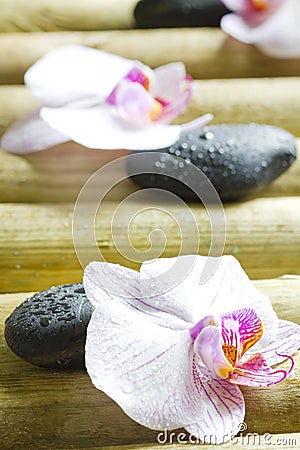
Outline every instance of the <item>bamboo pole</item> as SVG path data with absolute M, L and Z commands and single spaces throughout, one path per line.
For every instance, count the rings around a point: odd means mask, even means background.
M 271 444 L 272 446 L 278 445 L 295 447 L 299 441 L 300 437 L 300 433 L 294 433 L 290 434 L 276 434 L 271 437 L 267 435 L 245 436 L 238 437 L 233 439 L 233 442 L 229 442 L 225 444 L 222 444 L 222 449 L 233 448 L 233 444 L 235 450 L 245 450 L 245 445 L 259 445 L 259 450 L 268 450 Z M 95 447 L 89 449 L 91 450 L 99 450 L 97 449 L 106 450 L 156 450 L 161 449 L 161 444 L 145 444 L 147 445 L 117 446 L 119 447 L 111 446 L 102 448 L 103 447 Z M 195 448 L 195 443 L 188 444 L 188 438 L 186 442 L 182 442 L 181 437 L 179 437 L 179 443 L 164 444 L 164 450 L 191 450 Z M 197 450 L 207 450 L 207 445 L 197 444 Z M 209 445 L 209 449 L 219 449 L 221 445 Z M 178 442 L 178 434 L 173 440 L 169 436 L 169 441 Z
M 73 204 L 0 204 L 1 227 L 0 232 L 0 292 L 13 292 L 45 289 L 54 285 L 82 280 L 83 268 L 89 261 L 102 258 L 107 261 L 123 264 L 138 270 L 140 254 L 132 254 L 129 239 L 133 248 L 140 252 L 147 252 L 142 259 L 151 259 L 160 255 L 168 257 L 179 255 L 183 244 L 184 253 L 194 253 L 198 251 L 198 241 L 195 226 L 196 221 L 200 238 L 199 253 L 208 254 L 212 239 L 210 219 L 205 209 L 199 206 L 189 205 L 189 210 L 185 210 L 179 205 L 161 202 L 155 203 L 143 201 L 135 201 L 129 202 L 116 218 L 117 208 L 125 203 L 107 201 L 100 204 L 96 215 L 97 201 L 90 209 L 96 216 L 95 232 L 97 243 L 89 240 L 88 231 L 94 227 L 89 225 L 89 219 L 85 211 L 76 223 L 77 230 L 82 230 L 81 238 L 75 242 L 82 266 L 77 259 L 72 238 L 72 224 Z M 291 274 L 300 274 L 300 197 L 295 197 L 258 199 L 239 204 L 225 206 L 226 224 L 226 239 L 225 254 L 232 254 L 237 257 L 251 278 L 263 278 L 276 277 L 286 273 Z M 158 228 L 162 230 L 166 237 L 166 249 L 156 234 L 152 240 L 153 247 L 149 251 L 149 237 L 151 232 Z M 216 237 L 222 242 L 222 231 L 219 221 L 214 232 Z M 188 211 L 195 215 L 195 221 L 186 217 Z M 130 217 L 127 211 L 133 211 Z M 97 244 L 102 254 L 98 253 Z
M 214 123 L 246 123 L 254 122 L 280 126 L 300 137 L 300 123 L 298 119 L 300 115 L 300 77 L 290 78 L 242 79 L 210 80 L 196 81 L 193 97 L 187 109 L 178 119 L 178 123 L 186 122 L 211 111 L 214 115 Z M 0 136 L 6 130 L 8 126 L 23 114 L 32 110 L 39 105 L 25 86 L 7 86 L 0 86 Z
M 298 59 L 283 60 L 267 57 L 252 46 L 241 43 L 229 37 L 218 29 L 209 29 L 185 28 L 183 29 L 123 30 L 77 32 L 68 32 L 6 33 L 0 34 L 0 61 L 6 61 L 0 67 L 0 84 L 23 84 L 23 76 L 26 70 L 39 58 L 48 52 L 60 46 L 74 44 L 88 46 L 114 53 L 130 59 L 137 59 L 153 68 L 174 61 L 182 61 L 186 64 L 187 70 L 195 79 L 261 77 L 300 76 L 300 63 Z M 119 15 L 111 15 L 118 20 Z
M 73 143 L 69 143 L 45 151 L 22 156 L 9 154 L 0 150 L 0 202 L 75 202 L 83 185 L 95 171 L 116 158 L 126 155 L 126 151 L 104 151 L 87 149 Z M 256 195 L 261 197 L 300 196 L 300 160 L 298 159 L 289 170 Z M 124 163 L 116 169 L 120 178 L 127 179 L 120 185 L 114 188 L 111 199 L 118 200 L 140 188 L 128 179 L 127 171 Z M 93 193 L 93 199 L 99 197 L 99 190 L 107 180 L 103 175 Z M 298 138 L 298 147 L 300 142 Z
M 115 0 L 87 0 L 83 2 L 80 0 L 63 0 L 58 2 L 54 2 L 50 0 L 36 0 L 32 3 L 25 0 L 16 0 L 12 1 L 0 0 L 0 32 L 8 32 L 23 31 L 27 32 L 50 31 L 73 30 L 93 30 L 127 28 L 134 24 L 133 11 L 138 0 L 122 0 L 122 2 Z
M 0 387 L 1 415 L 0 427 L 2 448 L 102 448 L 106 446 L 118 447 L 123 444 L 127 449 L 133 443 L 141 448 L 152 442 L 151 448 L 157 449 L 157 432 L 140 426 L 126 416 L 118 406 L 104 394 L 93 387 L 86 373 L 82 372 L 58 372 L 53 370 L 38 368 L 20 359 L 10 352 L 5 344 L 3 336 L 3 320 L 10 314 L 14 307 L 30 295 L 25 293 L 0 295 Z M 300 411 L 300 374 L 299 370 L 300 352 L 295 355 L 295 370 L 294 377 L 268 388 L 243 388 L 246 405 L 246 415 L 247 433 L 270 434 L 285 433 L 284 437 L 291 440 L 286 442 L 286 448 L 297 448 L 298 434 L 286 434 L 299 432 L 298 422 Z M 255 282 L 256 286 L 270 296 L 272 303 L 280 318 L 300 322 L 299 311 L 299 303 L 295 302 L 300 288 L 300 277 Z M 252 444 L 257 446 L 257 440 Z

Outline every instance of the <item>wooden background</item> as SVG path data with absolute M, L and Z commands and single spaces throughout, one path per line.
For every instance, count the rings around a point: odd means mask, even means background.
M 154 448 L 157 434 L 134 423 L 106 396 L 94 389 L 85 372 L 58 372 L 35 367 L 19 359 L 8 350 L 3 337 L 4 320 L 16 306 L 34 291 L 45 289 L 52 285 L 82 280 L 82 268 L 76 257 L 72 239 L 72 217 L 75 201 L 83 185 L 95 171 L 109 161 L 127 154 L 124 150 L 113 152 L 89 150 L 70 143 L 39 153 L 21 156 L 7 154 L 0 149 L 0 298 L 0 449 L 37 449 L 96 448 L 137 445 L 139 450 L 148 444 Z M 134 29 L 133 10 L 137 0 L 71 0 L 0 1 L 0 135 L 20 116 L 39 105 L 23 84 L 23 74 L 31 64 L 48 51 L 65 44 L 83 44 L 140 60 L 153 67 L 175 60 L 184 61 L 190 74 L 197 80 L 193 100 L 178 122 L 189 120 L 209 111 L 215 113 L 214 123 L 252 122 L 268 123 L 284 127 L 300 138 L 300 60 L 272 60 L 254 48 L 237 42 L 216 29 L 168 29 L 142 30 Z M 236 256 L 252 279 L 258 279 L 256 286 L 269 295 L 280 317 L 300 323 L 300 181 L 300 162 L 296 164 L 257 196 L 244 202 L 226 205 L 227 231 L 225 252 Z M 300 356 L 297 352 L 295 377 L 279 385 L 264 389 L 244 389 L 247 407 L 246 420 L 249 432 L 278 434 L 277 439 L 293 439 L 300 443 L 299 426 L 300 418 Z M 106 260 L 138 268 L 138 264 L 121 256 L 115 248 L 110 226 L 113 215 L 121 200 L 138 189 L 128 179 L 108 194 L 96 222 L 95 232 L 98 245 Z M 179 252 L 180 237 L 174 223 L 151 208 L 131 223 L 132 244 L 139 250 L 145 250 L 150 232 L 159 225 L 165 232 L 167 239 L 166 256 L 174 256 Z M 205 210 L 195 204 L 190 206 L 201 232 L 201 253 L 208 253 L 211 236 L 209 221 Z M 125 217 L 121 217 L 118 225 L 120 230 L 128 228 Z M 126 176 L 125 167 L 119 166 L 120 176 Z M 242 437 L 236 448 L 244 448 Z M 189 240 L 189 224 L 184 225 Z M 87 246 L 86 254 L 93 250 Z M 258 448 L 270 448 L 267 444 Z

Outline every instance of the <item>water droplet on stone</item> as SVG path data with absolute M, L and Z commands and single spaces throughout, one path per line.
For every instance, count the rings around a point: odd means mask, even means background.
M 189 133 L 189 140 L 187 140 L 186 133 L 182 133 L 177 142 L 172 145 L 172 152 L 190 164 L 179 164 L 175 158 L 166 161 L 166 168 L 174 171 L 174 178 L 157 175 L 148 176 L 147 172 L 154 172 L 155 164 L 145 158 L 145 165 L 141 162 L 138 168 L 132 165 L 134 172 L 139 171 L 142 175 L 134 176 L 133 180 L 142 186 L 166 188 L 180 196 L 185 200 L 199 200 L 188 187 L 188 183 L 191 176 L 192 165 L 196 166 L 210 179 L 223 201 L 229 201 L 238 200 L 257 192 L 286 170 L 294 162 L 296 155 L 295 138 L 289 133 L 277 127 L 253 124 L 245 125 L 216 125 L 205 127 L 201 131 L 195 130 Z M 157 160 L 160 161 L 160 153 L 168 153 L 168 147 L 160 150 L 154 150 L 158 155 Z M 131 171 L 131 161 L 128 165 L 129 176 Z
M 205 133 L 205 138 L 208 140 L 210 140 L 214 138 L 214 134 L 212 132 L 209 132 Z

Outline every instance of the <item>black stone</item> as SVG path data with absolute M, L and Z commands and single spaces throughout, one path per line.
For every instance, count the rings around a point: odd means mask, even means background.
M 229 12 L 221 0 L 142 0 L 137 3 L 134 11 L 134 15 L 136 22 L 136 26 L 140 28 L 182 27 L 218 27 L 221 19 L 225 14 Z
M 150 187 L 161 188 L 173 192 L 186 201 L 199 201 L 199 197 L 188 187 L 195 176 L 190 164 L 200 169 L 212 183 L 223 201 L 236 201 L 255 194 L 286 170 L 296 160 L 296 142 L 294 136 L 283 129 L 268 125 L 251 124 L 239 125 L 223 125 L 211 125 L 205 128 L 182 133 L 178 141 L 170 147 L 153 151 L 157 154 L 157 158 L 144 151 L 143 156 L 137 161 L 133 158 L 129 158 L 127 167 L 128 171 L 134 182 L 143 187 Z M 163 171 L 171 170 L 168 175 L 158 174 L 158 168 Z M 174 156 L 181 158 L 183 162 L 178 165 L 178 161 Z M 199 176 L 193 181 L 201 183 Z
M 71 284 L 56 286 L 36 294 L 29 298 L 15 309 L 5 322 L 5 339 L 10 349 L 18 356 L 35 365 L 62 369 L 67 368 L 84 368 L 84 352 L 87 326 L 94 308 L 86 297 L 82 283 Z

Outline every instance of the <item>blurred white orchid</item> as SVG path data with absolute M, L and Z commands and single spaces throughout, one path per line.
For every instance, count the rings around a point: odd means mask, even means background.
M 57 144 L 72 140 L 86 147 L 101 149 L 115 149 L 144 150 L 168 147 L 177 140 L 182 130 L 191 127 L 201 127 L 211 120 L 212 115 L 208 114 L 188 124 L 182 125 L 167 125 L 175 118 L 184 111 L 191 98 L 193 83 L 191 77 L 186 73 L 184 64 L 179 62 L 171 63 L 153 70 L 138 61 L 130 60 L 98 50 L 79 46 L 67 46 L 53 51 L 36 62 L 25 74 L 25 83 L 34 95 L 45 105 L 17 121 L 3 136 L 1 144 L 3 149 L 15 153 L 24 153 L 42 150 Z
M 269 56 L 281 58 L 296 58 L 300 57 L 300 30 L 299 26 L 300 14 L 300 0 L 223 0 L 224 5 L 234 12 L 224 16 L 221 21 L 221 27 L 226 33 L 243 42 L 250 44 L 255 44 L 258 48 Z

